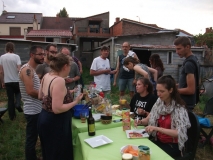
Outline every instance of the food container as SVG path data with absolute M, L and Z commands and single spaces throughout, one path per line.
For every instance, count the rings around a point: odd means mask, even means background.
M 131 130 L 131 126 L 130 115 L 130 111 L 124 108 L 123 107 L 122 113 L 122 117 L 123 131 L 130 130 Z
M 126 150 L 127 152 L 127 148 L 130 147 L 134 150 L 136 150 L 134 151 L 138 153 L 138 146 L 134 145 L 128 145 L 121 147 L 120 152 L 122 156 Z M 132 159 L 134 160 L 138 160 L 138 156 L 135 155 L 134 154 Z
M 133 160 L 133 158 L 132 154 L 126 153 L 125 152 L 122 156 L 122 160 Z
M 101 120 L 102 124 L 110 124 L 112 121 L 112 116 L 101 115 Z
M 138 147 L 138 160 L 150 160 L 150 151 L 149 147 L 141 145 L 139 146 Z

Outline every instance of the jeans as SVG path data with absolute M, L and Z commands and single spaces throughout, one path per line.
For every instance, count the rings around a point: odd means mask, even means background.
M 21 95 L 19 87 L 19 83 L 17 82 L 12 82 L 8 83 L 5 83 L 6 91 L 7 91 L 8 103 L 8 109 L 9 117 L 12 121 L 16 116 L 15 109 L 15 107 L 19 108 L 17 107 L 21 107 Z M 14 98 L 15 96 L 15 100 Z
M 31 115 L 29 115 L 25 114 L 25 117 L 27 121 L 26 132 L 26 137 L 25 150 L 25 154 L 26 160 L 37 160 L 37 158 L 35 148 L 38 137 L 37 123 L 38 121 L 39 114 Z
M 125 91 L 125 90 L 128 86 L 129 91 L 133 91 L 134 93 L 135 89 L 133 84 L 133 80 L 135 79 L 132 78 L 130 79 L 119 79 L 119 91 Z

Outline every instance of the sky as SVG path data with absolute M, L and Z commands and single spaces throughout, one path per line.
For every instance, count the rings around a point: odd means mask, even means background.
M 182 29 L 194 35 L 201 33 L 202 34 L 205 32 L 206 28 L 213 27 L 213 0 L 74 0 L 32 0 L 1 0 L 0 11 L 3 12 L 3 1 L 4 3 L 4 9 L 8 12 L 24 12 L 39 13 L 43 13 L 43 16 L 54 17 L 59 11 L 65 7 L 70 17 L 78 17 L 82 18 L 91 16 L 107 12 L 111 13 L 110 14 L 110 22 L 109 26 L 113 25 L 117 16 L 121 19 L 124 18 L 150 24 L 155 24 L 162 28 L 169 29 Z

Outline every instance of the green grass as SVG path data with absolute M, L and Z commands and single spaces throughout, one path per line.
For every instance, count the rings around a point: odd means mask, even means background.
M 0 160 L 24 160 L 25 134 L 26 136 L 25 131 L 26 122 L 23 113 L 16 112 L 17 116 L 15 120 L 14 121 L 10 121 L 7 113 L 3 116 L 4 124 L 0 124 Z M 207 145 L 203 148 L 199 148 L 197 149 L 196 160 L 211 160 L 213 156 L 213 152 L 211 146 Z M 119 96 L 119 94 L 118 87 L 112 87 L 111 93 L 110 97 L 113 105 L 114 104 L 118 104 Z M 196 106 L 195 111 L 197 113 L 202 113 L 202 111 L 209 97 L 201 96 L 201 102 Z M 87 68 L 83 68 L 83 75 L 84 84 L 88 84 L 93 81 L 93 77 L 89 75 L 89 69 Z M 7 98 L 5 89 L 0 89 L 0 107 L 6 107 L 5 103 L 1 103 L 7 101 Z M 41 154 L 40 142 L 38 141 L 36 148 L 39 157 Z M 131 102 L 127 91 L 124 97 L 127 99 L 128 102 Z

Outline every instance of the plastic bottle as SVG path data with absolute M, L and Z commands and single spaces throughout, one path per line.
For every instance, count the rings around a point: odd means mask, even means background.
M 89 107 L 89 116 L 87 120 L 88 128 L 88 135 L 90 136 L 94 136 L 95 134 L 95 121 L 92 115 L 91 107 Z
M 101 92 L 100 90 L 99 94 L 103 99 L 104 97 L 104 93 L 101 87 Z

